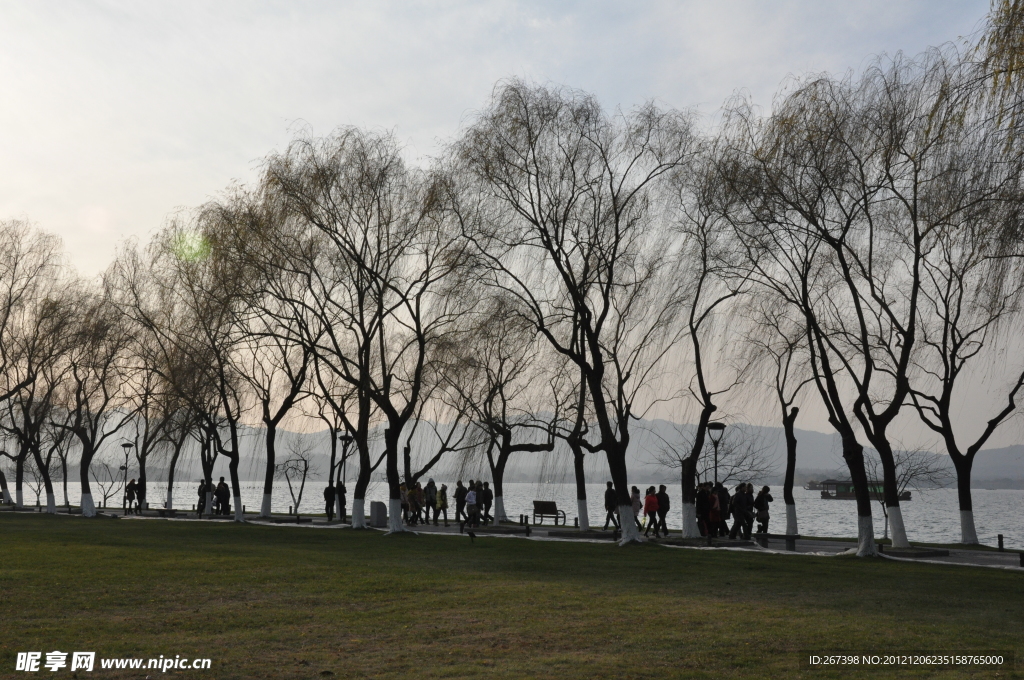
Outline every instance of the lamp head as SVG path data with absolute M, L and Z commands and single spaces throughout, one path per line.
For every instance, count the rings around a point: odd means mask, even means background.
M 125 451 L 126 452 L 134 446 L 134 444 L 129 442 L 128 442 L 121 444 L 122 447 Z
M 717 445 L 721 440 L 726 424 L 719 422 L 712 422 L 707 425 L 707 429 L 712 442 Z

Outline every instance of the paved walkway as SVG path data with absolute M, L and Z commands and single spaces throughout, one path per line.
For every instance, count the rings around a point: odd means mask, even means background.
M 773 534 L 758 541 L 714 539 L 710 547 L 705 539 L 682 539 L 677 531 L 672 531 L 667 539 L 648 539 L 652 542 L 679 548 L 705 549 L 723 549 L 826 556 L 838 555 L 856 548 L 856 541 L 851 540 L 812 538 L 798 538 L 789 546 L 785 537 Z M 947 547 L 939 549 L 921 545 L 910 551 L 901 551 L 882 545 L 882 555 L 891 559 L 1018 570 L 1023 572 L 1021 553 L 1014 551 L 999 552 L 994 549 Z M 612 542 L 615 538 L 614 532 L 598 530 L 582 532 L 572 527 L 554 527 L 550 525 L 530 526 L 530 538 L 536 539 L 599 542 Z M 269 520 L 248 512 L 245 516 L 247 522 L 274 525 L 325 529 L 350 527 L 349 523 L 327 522 L 323 516 L 275 515 Z M 477 536 L 497 535 L 526 538 L 526 526 L 508 523 L 497 526 L 484 526 L 473 530 Z M 450 521 L 449 526 L 419 525 L 407 527 L 419 533 L 459 535 L 459 524 Z M 192 521 L 232 521 L 234 515 L 213 517 L 207 515 L 201 520 L 192 512 L 180 512 L 175 519 Z M 130 515 L 124 519 L 161 519 L 155 511 L 148 511 L 142 516 Z M 35 513 L 35 508 L 16 511 L 7 506 L 1 512 Z M 102 510 L 103 515 L 122 517 L 120 512 Z M 58 509 L 59 514 L 66 513 Z

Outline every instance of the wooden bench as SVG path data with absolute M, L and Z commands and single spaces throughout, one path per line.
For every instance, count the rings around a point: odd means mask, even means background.
M 542 524 L 545 517 L 553 517 L 556 527 L 561 517 L 563 527 L 566 523 L 566 515 L 564 511 L 558 510 L 556 502 L 551 501 L 534 501 L 533 524 Z M 537 521 L 539 516 L 540 522 Z

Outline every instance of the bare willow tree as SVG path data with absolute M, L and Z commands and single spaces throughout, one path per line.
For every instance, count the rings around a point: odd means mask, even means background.
M 320 364 L 357 390 L 354 413 L 344 415 L 360 453 L 360 471 L 354 494 L 353 526 L 364 526 L 364 501 L 370 473 L 369 432 L 371 415 L 378 414 L 384 426 L 384 460 L 390 495 L 389 526 L 392 532 L 401 531 L 399 454 L 404 430 L 415 417 L 430 383 L 430 357 L 436 343 L 444 337 L 462 311 L 457 275 L 464 262 L 464 246 L 439 205 L 435 179 L 409 170 L 402 161 L 400 148 L 393 136 L 345 128 L 326 138 L 310 138 L 294 140 L 286 152 L 268 159 L 263 191 L 272 206 L 284 206 L 284 218 L 265 222 L 259 234 L 276 255 L 263 260 L 303 282 L 299 292 L 274 291 L 302 320 L 304 339 Z
M 476 273 L 484 283 L 514 296 L 524 315 L 553 350 L 570 359 L 585 377 L 599 447 L 606 454 L 622 518 L 623 542 L 639 541 L 630 500 L 626 454 L 630 440 L 630 421 L 647 405 L 637 400 L 677 336 L 674 321 L 679 308 L 678 284 L 670 267 L 676 249 L 674 236 L 661 218 L 666 175 L 686 161 L 694 143 L 688 116 L 648 105 L 626 114 L 607 115 L 593 97 L 577 91 L 537 86 L 514 80 L 498 85 L 487 108 L 476 116 L 452 150 L 452 206 L 477 254 Z
M 456 399 L 468 405 L 473 415 L 473 425 L 482 435 L 481 449 L 490 471 L 494 494 L 494 516 L 496 522 L 508 521 L 504 508 L 503 481 L 507 465 L 514 454 L 550 452 L 554 449 L 554 433 L 561 416 L 559 406 L 546 388 L 558 379 L 550 375 L 550 365 L 544 366 L 544 352 L 533 326 L 514 310 L 514 303 L 499 296 L 488 299 L 471 323 L 471 331 L 466 334 L 452 370 L 448 371 L 448 391 L 456 394 Z
M 813 380 L 810 374 L 810 359 L 805 343 L 806 333 L 799 320 L 792 318 L 790 308 L 777 306 L 770 298 L 755 296 L 757 301 L 750 310 L 751 316 L 757 321 L 748 338 L 753 348 L 751 362 L 762 364 L 778 404 L 786 446 L 786 464 L 783 489 L 783 495 L 786 508 L 786 535 L 795 535 L 799 533 L 795 500 L 793 494 L 797 454 L 797 441 L 795 423 L 800 409 L 795 404 L 803 388 Z
M 733 315 L 737 300 L 747 292 L 751 278 L 728 220 L 734 197 L 719 175 L 720 153 L 715 139 L 701 145 L 694 162 L 673 173 L 676 191 L 674 227 L 682 239 L 676 275 L 682 283 L 684 326 L 690 352 L 682 361 L 692 366 L 692 374 L 686 390 L 699 412 L 688 456 L 680 459 L 682 490 L 683 537 L 691 538 L 700 537 L 695 508 L 698 469 L 705 447 L 708 425 L 718 408 L 717 400 L 742 382 L 742 372 L 734 369 L 729 360 L 730 341 L 743 332 L 736 324 L 743 323 Z
M 76 437 L 81 448 L 80 464 L 81 508 L 83 516 L 94 516 L 96 511 L 90 484 L 90 466 L 103 445 L 131 420 L 131 412 L 126 409 L 125 379 L 128 366 L 127 353 L 131 338 L 126 320 L 112 301 L 102 292 L 82 288 L 74 302 L 75 315 L 68 329 L 71 349 L 67 354 L 68 376 L 63 382 L 60 403 L 69 416 L 60 423 Z

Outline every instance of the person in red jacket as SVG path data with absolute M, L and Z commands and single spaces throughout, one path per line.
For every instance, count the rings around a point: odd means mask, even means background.
M 653 486 L 648 488 L 643 507 L 647 520 L 647 527 L 644 534 L 645 538 L 653 527 L 654 530 L 654 536 L 659 538 L 659 524 L 657 514 L 659 506 L 658 500 Z

